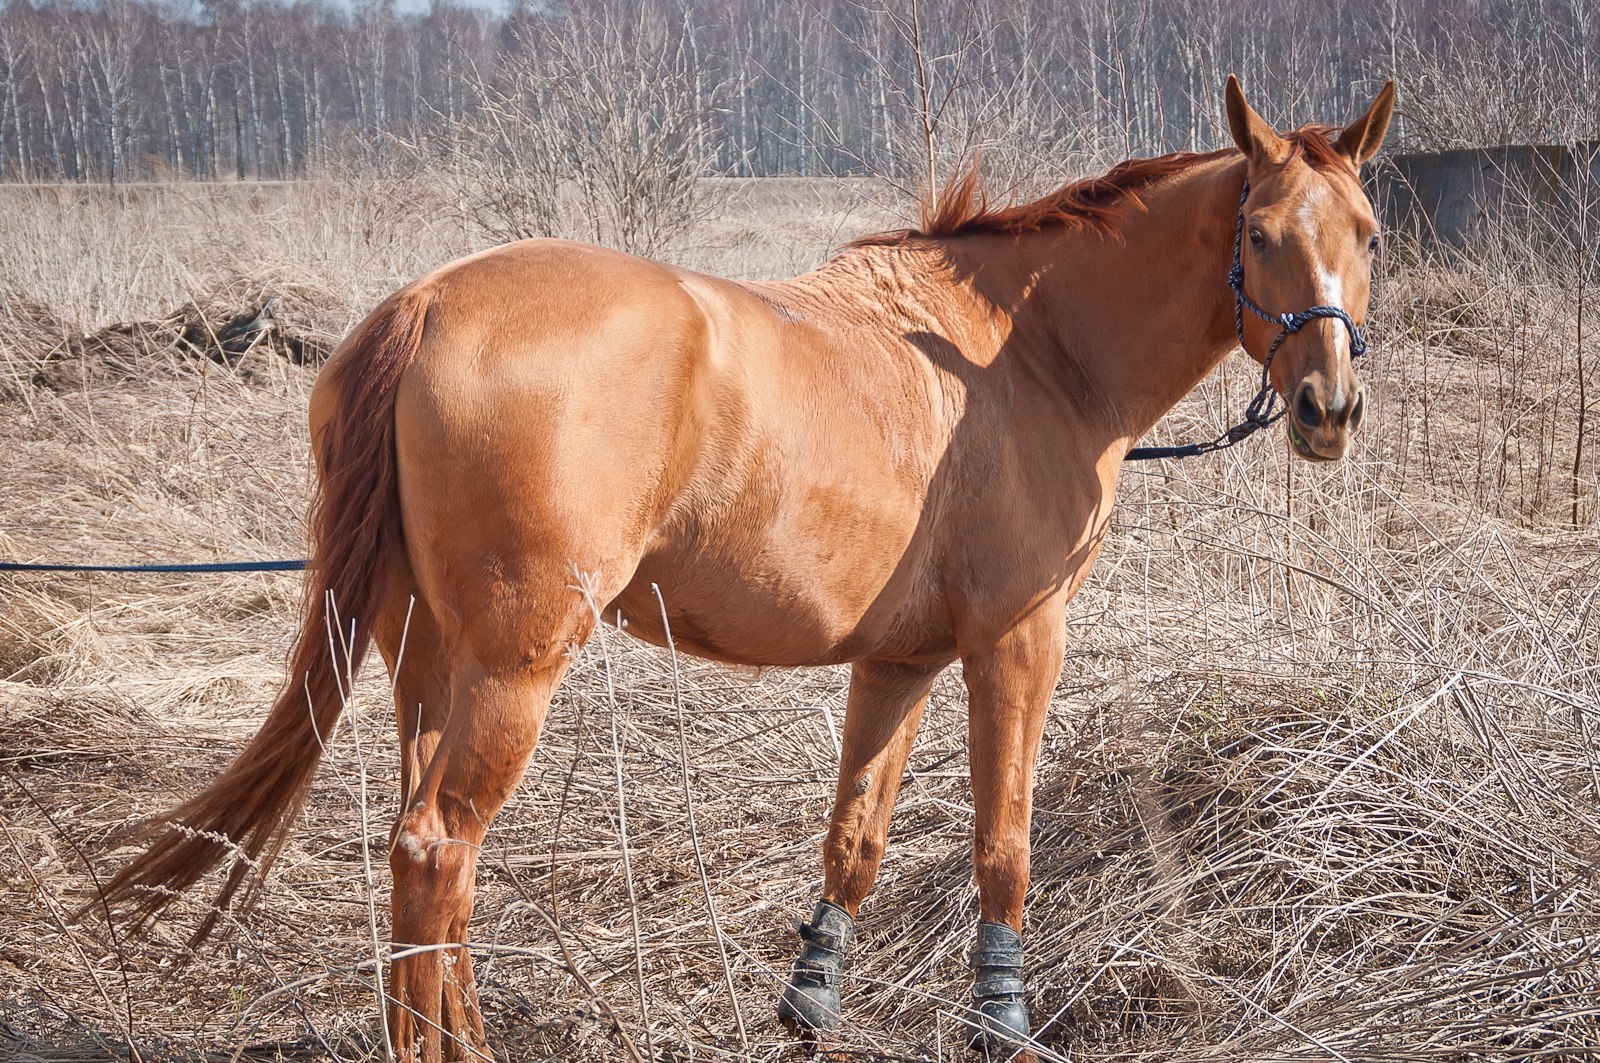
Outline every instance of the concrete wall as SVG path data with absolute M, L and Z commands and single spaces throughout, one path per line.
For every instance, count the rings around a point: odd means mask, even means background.
M 1570 235 L 1583 202 L 1597 215 L 1589 231 L 1600 231 L 1600 140 L 1568 147 L 1557 145 L 1508 146 L 1386 156 L 1373 167 L 1368 184 L 1384 228 L 1413 236 L 1426 245 L 1471 248 L 1487 230 L 1505 223 L 1543 235 Z

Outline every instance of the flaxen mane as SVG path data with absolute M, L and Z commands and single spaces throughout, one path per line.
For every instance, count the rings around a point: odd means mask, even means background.
M 1142 208 L 1139 193 L 1164 179 L 1207 161 L 1238 153 L 1235 148 L 1203 153 L 1179 152 L 1151 158 L 1131 159 L 1118 164 L 1105 174 L 1070 183 L 1035 201 L 992 207 L 975 162 L 968 163 L 935 206 L 923 201 L 921 227 L 872 234 L 855 241 L 856 245 L 886 245 L 921 239 L 943 239 L 978 233 L 1030 234 L 1050 226 L 1079 224 L 1109 231 L 1125 207 Z M 1292 150 L 1286 161 L 1302 158 L 1315 169 L 1326 172 L 1341 171 L 1354 176 L 1356 172 L 1349 160 L 1336 149 L 1330 137 L 1339 131 L 1333 126 L 1307 125 L 1284 136 Z

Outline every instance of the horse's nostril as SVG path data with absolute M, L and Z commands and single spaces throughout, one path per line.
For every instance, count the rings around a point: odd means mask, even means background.
M 1322 424 L 1323 414 L 1320 406 L 1314 396 L 1314 389 L 1308 381 L 1299 388 L 1296 400 L 1296 417 L 1301 423 L 1309 428 L 1317 428 Z
M 1351 430 L 1358 428 L 1364 415 L 1364 393 L 1358 393 L 1347 417 L 1348 425 Z

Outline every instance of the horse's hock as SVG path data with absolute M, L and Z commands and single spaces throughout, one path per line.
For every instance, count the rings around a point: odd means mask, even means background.
M 1368 182 L 1384 228 L 1414 238 L 1424 246 L 1471 249 L 1506 224 L 1515 232 L 1539 239 L 1573 240 L 1582 234 L 1585 212 L 1592 218 L 1588 228 L 1592 242 L 1596 221 L 1600 221 L 1600 140 L 1569 145 L 1516 145 L 1391 155 L 1376 164 Z

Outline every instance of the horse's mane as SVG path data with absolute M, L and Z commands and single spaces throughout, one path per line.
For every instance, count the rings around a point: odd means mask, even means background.
M 943 239 L 978 233 L 1032 233 L 1051 226 L 1084 225 L 1110 232 L 1126 206 L 1143 207 L 1139 194 L 1156 183 L 1208 161 L 1241 154 L 1234 148 L 1202 153 L 1183 152 L 1124 161 L 1102 175 L 1071 182 L 1038 199 L 1018 204 L 992 206 L 975 162 L 970 160 L 934 206 L 923 200 L 921 227 L 874 233 L 854 241 L 853 246 L 891 245 L 926 239 Z M 1337 127 L 1310 124 L 1284 135 L 1291 147 L 1287 161 L 1300 158 L 1317 171 L 1357 174 L 1351 162 L 1335 148 L 1331 137 L 1339 132 Z

